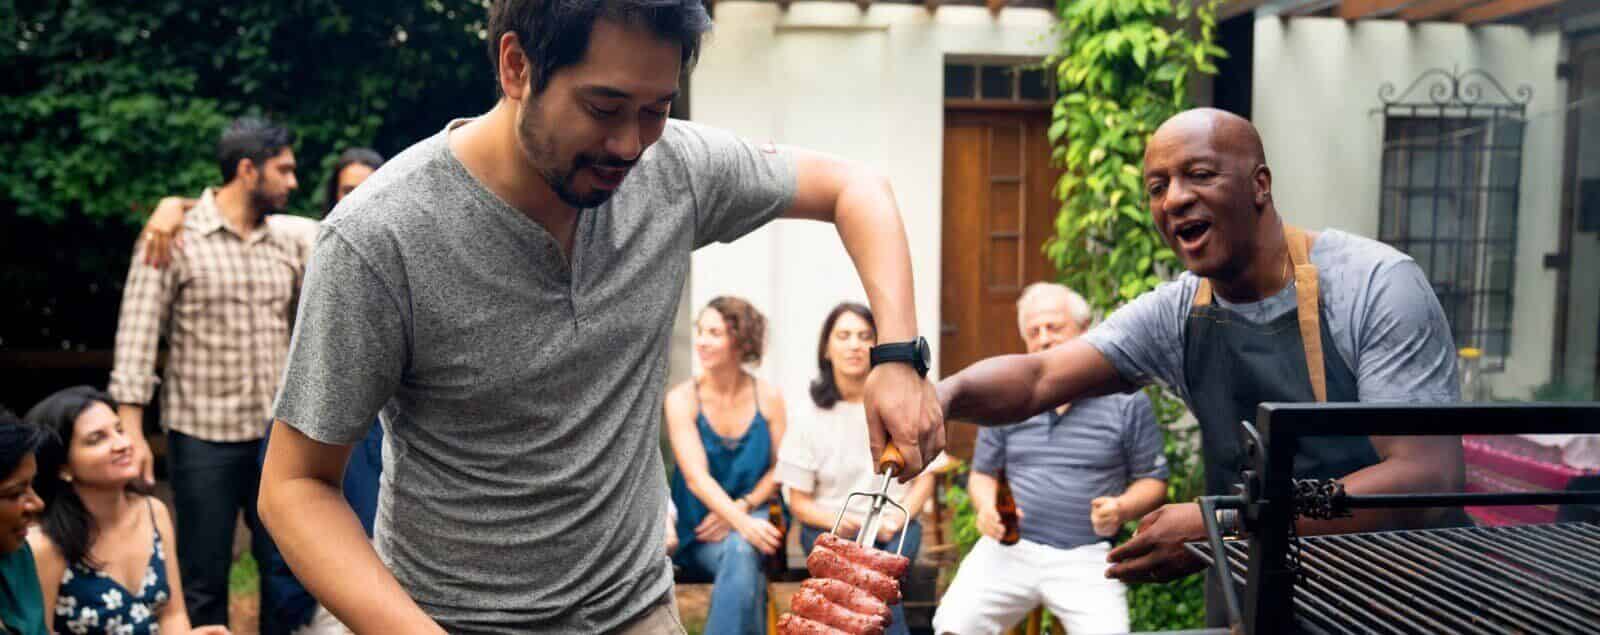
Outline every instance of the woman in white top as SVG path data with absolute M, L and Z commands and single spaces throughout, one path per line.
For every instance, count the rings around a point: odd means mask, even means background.
M 836 306 L 824 321 L 817 352 L 819 374 L 810 391 L 814 408 L 800 408 L 781 446 L 776 474 L 787 494 L 792 514 L 801 525 L 801 541 L 808 556 L 820 534 L 831 529 L 850 492 L 875 490 L 882 477 L 875 477 L 862 398 L 870 366 L 869 350 L 877 340 L 871 311 L 861 304 L 848 302 Z M 932 492 L 935 476 L 927 470 L 908 485 L 891 481 L 888 495 L 916 515 Z M 878 549 L 894 550 L 903 520 L 897 512 L 885 512 L 876 540 Z M 865 498 L 856 498 L 837 532 L 848 537 L 856 535 L 866 508 Z M 920 546 L 921 528 L 913 515 L 906 529 L 902 554 L 914 558 Z M 889 635 L 908 633 L 901 605 L 896 603 Z

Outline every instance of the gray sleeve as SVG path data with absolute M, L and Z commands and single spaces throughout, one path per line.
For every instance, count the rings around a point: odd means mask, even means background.
M 362 439 L 371 427 L 372 421 L 398 386 L 407 358 L 407 341 L 398 302 L 392 290 L 347 241 L 330 228 L 325 228 L 318 240 L 313 261 L 305 281 L 283 382 L 274 409 L 274 416 L 320 443 L 350 444 Z
M 1186 397 L 1182 358 L 1184 319 L 1194 292 L 1194 279 L 1186 274 L 1175 281 L 1166 283 L 1120 307 L 1102 322 L 1094 326 L 1083 336 L 1088 343 L 1108 359 L 1126 382 L 1141 386 L 1159 383 Z
M 1367 313 L 1358 334 L 1357 373 L 1359 400 L 1363 402 L 1454 402 L 1460 399 L 1455 347 L 1449 326 L 1436 296 L 1422 269 L 1414 261 L 1407 259 L 1394 262 L 1376 271 L 1368 288 Z
M 792 155 L 767 144 L 759 147 L 727 131 L 685 122 L 674 121 L 673 141 L 686 166 L 687 178 L 695 200 L 695 249 L 716 242 L 730 242 L 773 220 L 791 206 L 797 189 L 797 169 Z
M 1004 429 L 993 427 L 981 427 L 978 432 L 973 455 L 972 471 L 992 476 L 996 475 L 1004 466 L 1005 462 L 1006 441 Z
M 1130 398 L 1125 409 L 1124 454 L 1129 475 L 1129 482 L 1144 478 L 1167 479 L 1169 472 L 1164 447 L 1162 434 L 1158 426 L 1150 398 L 1140 391 Z

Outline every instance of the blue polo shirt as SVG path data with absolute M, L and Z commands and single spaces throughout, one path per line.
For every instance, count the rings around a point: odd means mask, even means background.
M 1143 478 L 1165 479 L 1168 475 L 1161 432 L 1157 425 L 1150 400 L 1141 392 L 1078 400 L 1061 416 L 1051 410 L 1019 423 L 979 430 L 972 470 L 993 476 L 1003 467 L 1018 505 L 1022 509 L 1021 536 L 1026 540 L 1066 550 L 1107 539 L 1095 535 L 1090 519 L 1090 502 L 1096 497 L 1121 495 L 1133 481 Z

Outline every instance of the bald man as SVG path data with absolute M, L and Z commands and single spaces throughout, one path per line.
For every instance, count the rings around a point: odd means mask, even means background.
M 1260 402 L 1458 402 L 1453 339 L 1427 276 L 1409 256 L 1381 243 L 1333 229 L 1309 234 L 1285 225 L 1272 199 L 1272 178 L 1259 136 L 1249 121 L 1219 110 L 1185 111 L 1166 121 L 1148 141 L 1143 176 L 1154 225 L 1187 270 L 1175 280 L 1135 299 L 1078 339 L 1041 352 L 987 359 L 940 383 L 939 390 L 947 418 L 999 424 L 1085 397 L 1125 391 L 1156 382 L 1171 388 L 1186 402 L 1200 423 L 1207 495 L 1228 494 L 1246 466 L 1238 422 L 1253 419 Z M 1459 491 L 1465 479 L 1459 437 L 1347 437 L 1305 443 L 1294 461 L 1297 478 L 1339 478 L 1351 494 Z M 1195 502 L 1168 504 L 1142 518 L 1137 536 L 1109 554 L 1106 575 L 1133 582 L 1169 580 L 1198 570 L 1202 566 L 1182 545 L 1205 538 L 1201 514 Z M 1437 510 L 1360 510 L 1347 519 L 1298 521 L 1297 530 L 1304 535 L 1417 527 L 1461 519 Z M 1300 316 L 1316 317 L 1316 324 L 1302 333 Z
M 1046 410 L 1016 424 L 980 429 L 968 486 L 982 537 L 963 560 L 958 575 L 943 597 L 932 624 L 937 634 L 994 635 L 1005 631 L 1042 603 L 1075 635 L 1128 632 L 1129 614 L 1124 583 L 1102 575 L 1110 539 L 1125 521 L 1138 519 L 1165 502 L 1167 469 L 1161 434 L 1148 396 L 1138 393 L 1083 399 Z M 1024 290 L 1018 302 L 1018 328 L 1029 352 L 1035 353 L 1068 343 L 1086 332 L 1093 317 L 1083 297 L 1061 284 L 1035 283 Z M 1021 511 L 1020 541 L 1007 547 L 999 542 L 1005 530 L 996 507 L 997 477 L 1003 469 Z

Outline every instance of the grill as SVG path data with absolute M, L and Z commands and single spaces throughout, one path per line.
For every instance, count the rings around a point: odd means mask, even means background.
M 1262 404 L 1257 418 L 1259 430 L 1247 422 L 1241 424 L 1252 469 L 1244 471 L 1237 495 L 1200 497 L 1209 540 L 1188 548 L 1209 562 L 1223 589 L 1233 632 L 1254 635 L 1286 633 L 1600 633 L 1600 524 L 1588 522 L 1502 527 L 1466 527 L 1295 537 L 1295 518 L 1332 518 L 1347 515 L 1352 509 L 1532 505 L 1600 502 L 1600 491 L 1352 495 L 1337 482 L 1293 479 L 1293 459 L 1299 444 L 1322 436 L 1356 435 L 1412 436 L 1531 433 L 1600 433 L 1600 403 L 1580 404 L 1479 404 L 1378 406 L 1367 404 Z M 1250 539 L 1223 541 L 1218 518 L 1220 510 L 1237 510 Z
M 1294 626 L 1307 633 L 1600 633 L 1600 578 L 1600 524 L 1570 523 L 1557 525 L 1401 531 L 1301 538 L 1298 575 L 1293 603 Z M 1248 557 L 1248 541 L 1229 541 L 1225 546 L 1235 588 L 1245 588 Z M 1210 563 L 1210 546 L 1198 544 L 1192 548 Z

